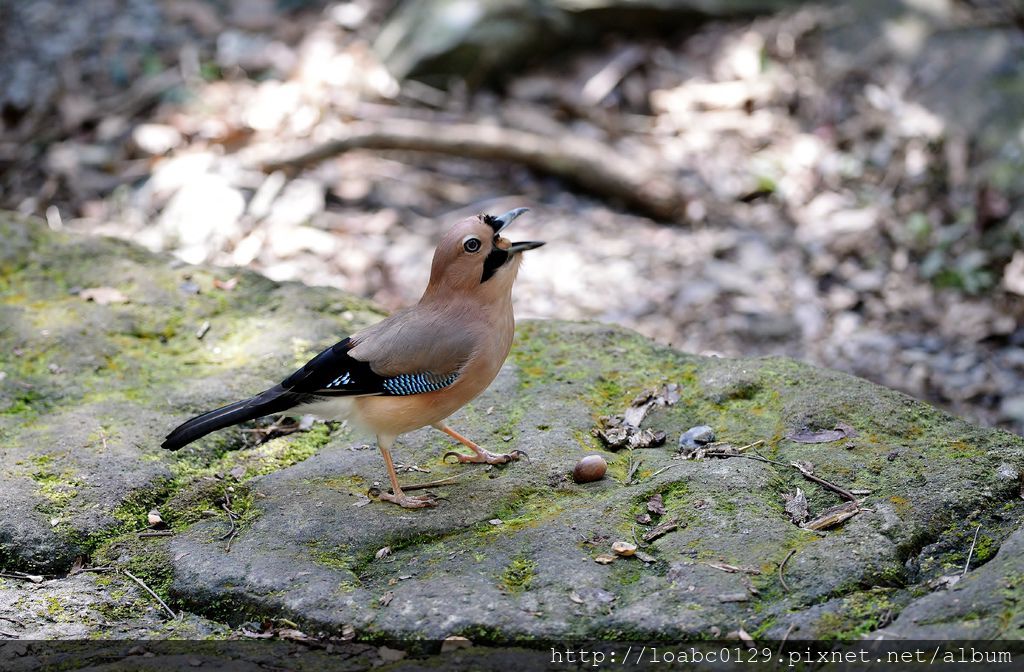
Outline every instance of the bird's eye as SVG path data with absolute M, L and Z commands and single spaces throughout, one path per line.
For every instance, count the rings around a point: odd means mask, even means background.
M 478 252 L 481 248 L 481 242 L 478 238 L 474 237 L 469 237 L 464 240 L 463 246 L 465 251 L 469 253 L 474 253 Z

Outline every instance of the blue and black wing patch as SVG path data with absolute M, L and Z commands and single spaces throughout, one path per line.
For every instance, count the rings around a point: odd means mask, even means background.
M 458 371 L 445 375 L 426 372 L 403 374 L 392 377 L 382 376 L 373 371 L 369 363 L 355 359 L 348 354 L 355 345 L 347 338 L 322 352 L 280 384 L 290 393 L 315 397 L 365 395 L 403 396 L 437 391 L 453 384 L 458 379 Z
M 431 392 L 439 390 L 452 385 L 458 377 L 458 373 L 454 372 L 446 376 L 430 373 L 402 374 L 398 376 L 384 379 L 383 385 L 386 395 L 401 396 Z

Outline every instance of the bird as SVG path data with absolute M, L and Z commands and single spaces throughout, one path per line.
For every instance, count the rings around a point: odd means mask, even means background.
M 428 283 L 419 301 L 323 350 L 280 383 L 252 397 L 203 413 L 181 424 L 166 436 L 161 448 L 174 451 L 214 431 L 271 414 L 310 415 L 326 420 L 349 420 L 351 424 L 375 434 L 392 489 L 379 497 L 407 509 L 436 506 L 433 495 L 413 496 L 406 494 L 399 484 L 390 450 L 400 435 L 431 425 L 473 451 L 470 455 L 450 451 L 442 459 L 454 456 L 461 463 L 504 464 L 527 456 L 521 449 L 499 454 L 491 453 L 447 425 L 444 421 L 491 385 L 511 350 L 515 325 L 511 293 L 524 253 L 546 244 L 542 241 L 511 242 L 500 234 L 528 208 L 517 208 L 499 216 L 481 214 L 462 219 L 448 230 L 435 249 Z

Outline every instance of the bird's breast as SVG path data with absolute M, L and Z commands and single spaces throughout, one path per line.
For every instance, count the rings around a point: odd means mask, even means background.
M 373 396 L 359 397 L 354 400 L 354 421 L 379 434 L 398 435 L 426 426 L 435 424 L 450 416 L 479 395 L 492 383 L 505 361 L 510 350 L 513 333 L 513 325 L 510 313 L 508 321 L 500 324 L 488 333 L 488 338 L 481 339 L 480 345 L 468 362 L 463 366 L 457 379 L 449 386 L 432 392 L 402 396 Z

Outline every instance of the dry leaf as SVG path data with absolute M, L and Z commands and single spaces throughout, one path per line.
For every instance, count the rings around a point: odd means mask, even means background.
M 785 502 L 785 510 L 789 515 L 792 522 L 799 525 L 805 522 L 809 517 L 808 501 L 802 490 L 798 487 L 794 496 L 787 493 L 783 493 L 783 498 Z

